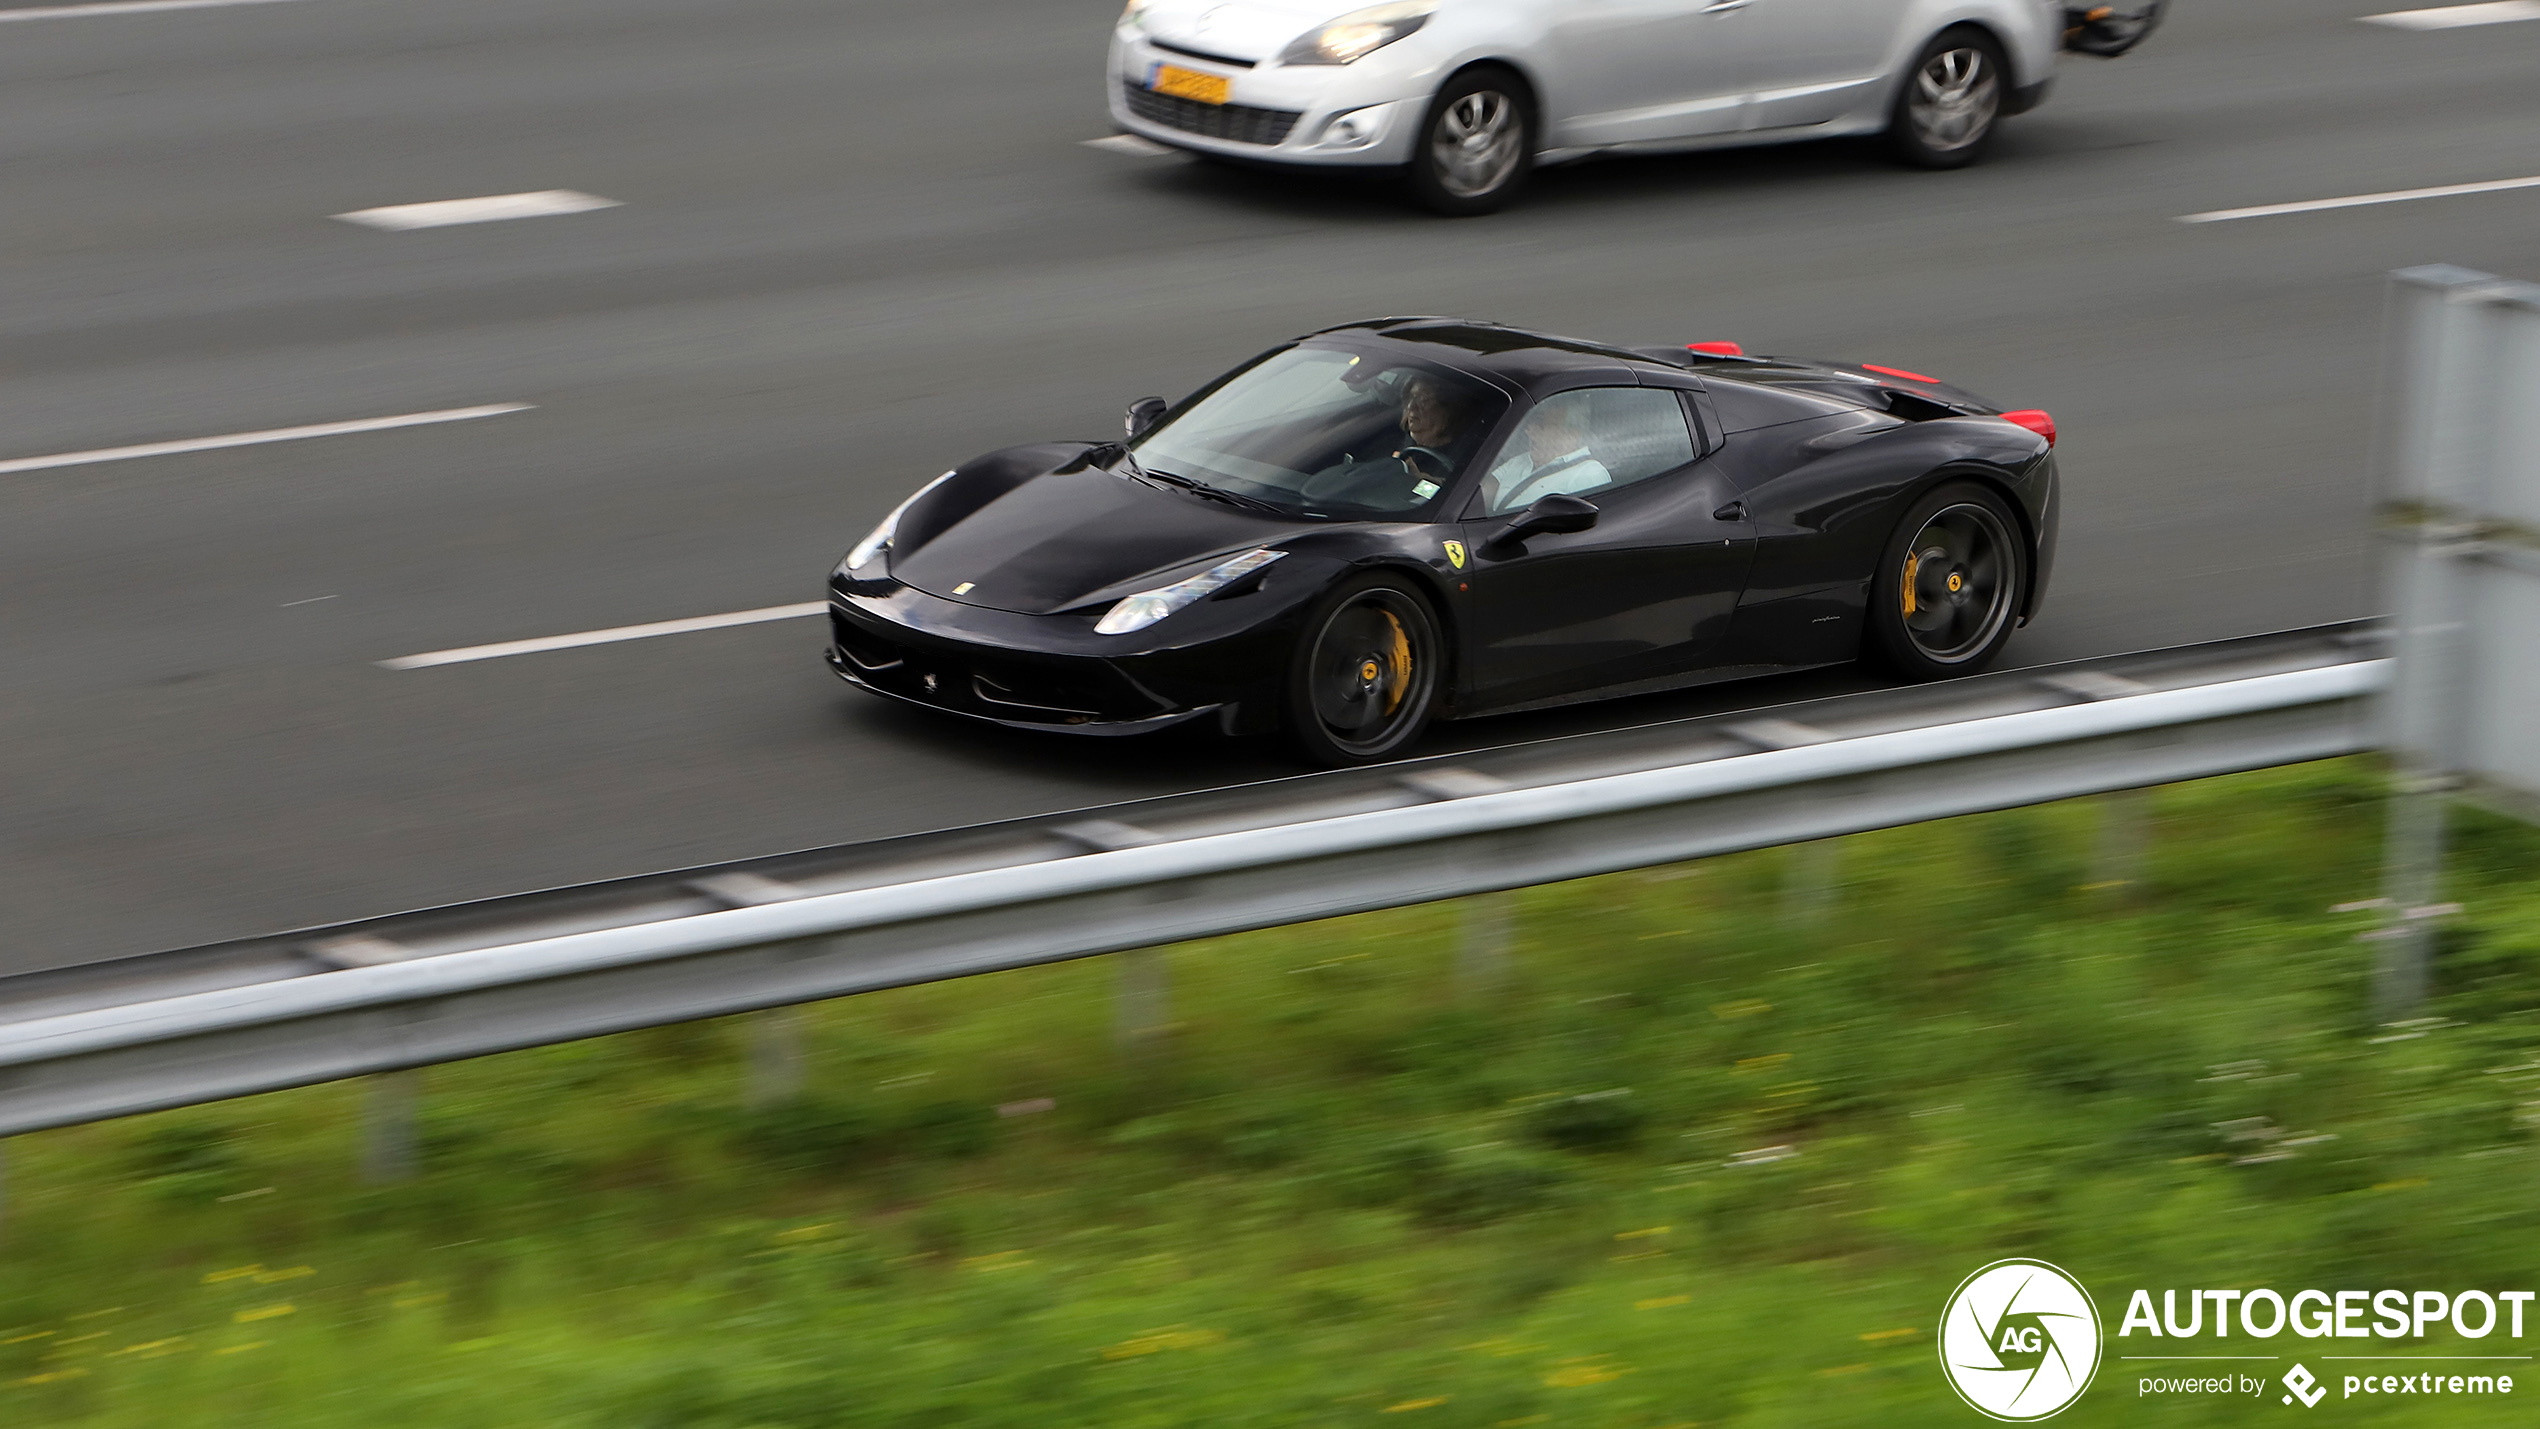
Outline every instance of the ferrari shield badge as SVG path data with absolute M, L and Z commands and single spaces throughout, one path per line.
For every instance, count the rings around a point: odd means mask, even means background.
M 1454 540 L 1445 540 L 1443 544 L 1444 551 L 1453 567 L 1460 570 L 1465 566 L 1466 551 L 1462 542 Z

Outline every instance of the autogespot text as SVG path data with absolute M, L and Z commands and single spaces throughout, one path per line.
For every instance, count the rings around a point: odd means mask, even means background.
M 2465 1339 L 2483 1339 L 2498 1331 L 2500 1317 L 2506 1321 L 2505 1339 L 2522 1339 L 2526 1307 L 2536 1292 L 2434 1291 L 2325 1291 L 2307 1288 L 2287 1297 L 2274 1290 L 2190 1290 L 2182 1317 L 2177 1290 L 2163 1290 L 2160 1314 L 2155 1315 L 2149 1290 L 2135 1289 L 2118 1334 L 2122 1339 L 2140 1330 L 2156 1338 L 2227 1337 L 2236 1301 L 2241 1334 L 2270 1339 L 2287 1329 L 2304 1338 L 2421 1338 L 2442 1327 Z M 2210 1328 L 2205 1323 L 2205 1307 L 2210 1301 L 2214 1311 Z

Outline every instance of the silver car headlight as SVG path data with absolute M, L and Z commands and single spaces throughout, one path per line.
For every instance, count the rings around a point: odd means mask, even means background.
M 1113 635 L 1139 631 L 1281 559 L 1286 552 L 1257 548 L 1227 560 L 1198 575 L 1161 587 L 1131 595 L 1119 600 L 1096 624 L 1097 633 Z
M 888 548 L 895 534 L 897 522 L 907 510 L 926 494 L 956 473 L 949 470 L 923 486 L 900 503 L 861 541 L 848 554 L 845 565 L 850 571 L 862 567 Z
M 1279 55 L 1279 63 L 1289 65 L 1347 65 L 1422 28 L 1435 10 L 1437 0 L 1401 0 L 1348 12 L 1297 38 Z

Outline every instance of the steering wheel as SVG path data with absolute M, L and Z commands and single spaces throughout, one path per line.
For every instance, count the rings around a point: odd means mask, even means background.
M 1443 480 L 1453 471 L 1453 463 L 1445 455 L 1431 448 L 1415 445 L 1406 445 L 1396 454 L 1416 475 L 1424 462 L 1429 468 L 1429 474 Z

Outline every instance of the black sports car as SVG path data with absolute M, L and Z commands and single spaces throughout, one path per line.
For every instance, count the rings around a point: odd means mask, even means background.
M 1467 717 L 1869 658 L 1910 679 L 1979 670 L 2037 610 L 2053 563 L 2058 515 L 2052 421 L 2043 411 L 2003 411 L 1933 378 L 1890 367 L 1745 356 L 1734 343 L 1624 349 L 1462 319 L 1396 317 L 1317 332 L 1252 359 L 1175 406 L 1150 397 L 1129 408 L 1126 441 L 1022 445 L 967 461 L 918 490 L 851 551 L 831 576 L 832 668 L 847 682 L 888 697 L 1007 725 L 1085 734 L 1130 734 L 1203 719 L 1232 734 L 1283 731 L 1316 762 L 1362 763 L 1399 755 L 1431 718 Z

